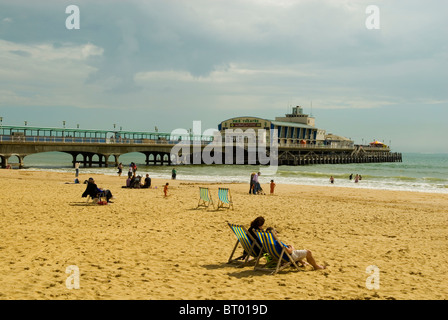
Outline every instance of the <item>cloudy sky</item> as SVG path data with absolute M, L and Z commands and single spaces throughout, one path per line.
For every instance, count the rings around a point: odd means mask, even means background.
M 29 126 L 62 127 L 62 120 L 69 127 L 112 129 L 114 123 L 124 130 L 153 131 L 156 125 L 160 131 L 169 132 L 177 128 L 191 128 L 194 120 L 202 120 L 202 129 L 216 128 L 219 122 L 235 116 L 254 116 L 270 119 L 281 116 L 297 104 L 316 117 L 316 126 L 329 132 L 354 139 L 357 144 L 378 139 L 390 144 L 395 152 L 448 152 L 448 2 L 440 0 L 419 1 L 411 0 L 366 1 L 332 0 L 175 0 L 82 1 L 70 0 L 12 1 L 0 0 L 0 113 L 4 125 L 23 125 L 26 120 Z M 66 29 L 66 20 L 73 22 L 66 11 L 68 5 L 77 5 L 80 11 L 80 29 Z M 379 8 L 379 29 L 368 29 L 365 24 L 373 12 L 365 13 L 369 4 Z

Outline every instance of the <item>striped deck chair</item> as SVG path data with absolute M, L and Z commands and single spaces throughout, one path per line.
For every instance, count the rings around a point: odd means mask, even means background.
M 218 191 L 218 204 L 217 208 L 225 208 L 230 209 L 231 206 L 232 210 L 234 209 L 233 204 L 232 198 L 230 194 L 230 190 L 227 188 L 219 188 Z
M 298 269 L 296 270 L 300 270 L 298 266 L 289 253 L 285 250 L 285 246 L 276 238 L 274 234 L 261 230 L 254 230 L 261 243 L 264 251 L 268 253 L 272 259 L 272 261 L 277 262 L 276 267 L 274 270 L 271 268 L 267 268 L 266 265 L 260 266 L 259 260 L 261 256 L 261 253 L 258 257 L 254 269 L 256 270 L 269 271 L 273 274 L 275 274 L 283 269 L 292 265 Z M 276 246 L 275 244 L 279 244 Z M 278 248 L 281 247 L 282 249 Z
M 198 204 L 197 208 L 201 207 L 202 206 L 208 208 L 211 203 L 214 209 L 215 207 L 209 191 L 209 188 L 199 187 L 200 198 Z
M 232 224 L 228 223 L 229 226 L 235 234 L 237 238 L 237 241 L 231 254 L 229 258 L 228 263 L 239 262 L 244 256 L 245 258 L 243 262 L 241 266 L 245 266 L 248 262 L 250 256 L 257 258 L 258 254 L 255 252 L 254 248 L 256 245 L 261 253 L 262 248 L 256 240 L 249 234 L 247 230 L 244 226 Z M 236 258 L 233 258 L 235 252 L 239 243 L 246 253 Z

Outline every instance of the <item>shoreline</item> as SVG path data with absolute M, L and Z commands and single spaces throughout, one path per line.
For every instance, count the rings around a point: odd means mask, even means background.
M 448 279 L 447 221 L 448 195 L 405 191 L 374 190 L 331 186 L 304 186 L 277 184 L 274 195 L 248 195 L 249 183 L 207 183 L 176 179 L 153 179 L 153 189 L 133 189 L 121 188 L 127 177 L 79 173 L 80 184 L 73 184 L 74 173 L 66 173 L 0 170 L 0 185 L 3 191 L 0 195 L 0 274 L 1 280 L 0 299 L 50 299 L 76 300 L 91 299 L 172 300 L 189 299 L 193 300 L 284 299 L 298 300 L 405 299 L 447 299 L 448 289 L 445 284 Z M 311 250 L 318 264 L 326 264 L 326 270 L 314 271 L 309 266 L 300 271 L 287 269 L 274 276 L 253 269 L 253 263 L 243 269 L 227 262 L 237 239 L 226 222 L 248 226 L 253 219 L 260 215 L 266 218 L 265 227 L 274 226 L 279 232 L 279 239 L 298 248 Z M 209 188 L 216 205 L 218 186 L 230 187 L 235 210 L 197 208 L 200 184 Z M 93 176 L 99 187 L 110 189 L 115 198 L 112 204 L 104 206 L 86 204 L 86 198 L 80 198 L 86 187 L 82 182 Z M 76 265 L 80 271 L 80 290 L 69 290 L 66 286 L 66 267 Z M 366 288 L 368 266 L 378 266 L 381 278 L 380 288 L 372 290 Z M 168 198 L 163 197 L 163 185 L 169 181 Z M 252 293 L 249 298 L 241 296 L 241 288 Z M 267 184 L 261 184 L 265 191 L 269 191 Z
M 406 189 L 402 190 L 398 189 L 378 187 L 373 187 L 369 185 L 366 185 L 360 182 L 356 185 L 353 181 L 353 186 L 345 185 L 337 185 L 337 181 L 333 185 L 328 182 L 328 184 L 323 183 L 309 184 L 290 182 L 291 183 L 285 182 L 277 183 L 275 184 L 290 185 L 290 186 L 317 187 L 344 188 L 360 190 L 361 189 L 379 191 L 390 191 L 423 193 L 428 194 L 439 195 L 448 194 L 448 187 L 435 189 L 430 191 L 426 190 L 410 190 Z M 199 180 L 194 178 L 190 179 L 185 179 L 177 178 L 176 180 L 188 182 L 191 182 L 207 184 L 245 184 L 249 185 L 249 183 L 238 181 L 228 181 L 220 182 L 204 179 L 206 180 Z M 44 172 L 66 174 L 72 174 L 74 180 L 74 173 L 67 171 L 57 171 L 58 169 L 25 168 L 23 169 L 13 169 L 16 170 L 22 170 L 30 172 Z M 111 177 L 118 177 L 118 175 L 111 173 L 90 172 L 92 173 L 84 173 L 87 175 L 101 175 Z M 171 180 L 170 174 L 167 174 L 167 178 L 157 177 L 153 179 Z M 145 174 L 151 172 L 147 171 L 139 170 L 137 174 L 141 174 L 143 178 Z M 123 171 L 122 177 L 126 177 L 127 172 Z M 224 181 L 227 177 L 223 177 Z M 267 181 L 265 184 L 269 184 Z

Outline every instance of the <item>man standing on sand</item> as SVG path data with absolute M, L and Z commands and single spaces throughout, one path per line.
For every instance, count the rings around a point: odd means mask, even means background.
M 175 180 L 176 178 L 177 173 L 175 168 L 173 168 L 172 171 L 172 179 Z
M 79 173 L 79 170 L 80 164 L 81 163 L 77 162 L 75 164 L 75 177 L 78 177 Z
M 253 194 L 258 194 L 258 192 L 261 188 L 258 178 L 261 175 L 259 171 L 257 175 L 256 173 L 253 177 L 253 181 L 254 185 Z

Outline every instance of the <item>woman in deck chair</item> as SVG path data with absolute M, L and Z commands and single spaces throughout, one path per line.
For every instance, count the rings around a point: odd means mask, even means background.
M 259 246 L 254 245 L 256 246 L 253 247 L 253 251 L 257 257 L 259 255 L 260 251 L 259 247 L 263 247 L 259 240 L 254 231 L 255 230 L 262 230 L 262 228 L 265 222 L 265 219 L 261 216 L 259 216 L 251 222 L 249 229 L 247 230 L 248 232 L 252 237 L 259 245 Z M 245 250 L 241 259 L 245 259 L 246 255 L 247 257 L 247 253 Z
M 280 244 L 276 239 L 275 241 L 275 245 L 279 253 L 282 249 L 282 245 L 291 256 L 295 262 L 298 262 L 303 266 L 307 264 L 302 260 L 306 258 L 307 262 L 313 266 L 314 270 L 325 269 L 325 266 L 321 266 L 317 264 L 313 256 L 311 251 L 306 249 L 302 250 L 297 250 L 291 245 L 287 245 L 281 242 Z M 273 234 L 277 237 L 277 233 L 275 229 L 271 227 L 266 228 L 266 232 L 269 232 Z
M 103 194 L 106 198 L 106 199 L 108 203 L 112 202 L 110 200 L 112 197 L 110 190 L 106 190 L 98 188 L 93 178 L 89 178 L 86 189 L 82 195 L 82 197 L 85 197 L 89 196 L 93 199 L 97 198 L 99 194 Z

